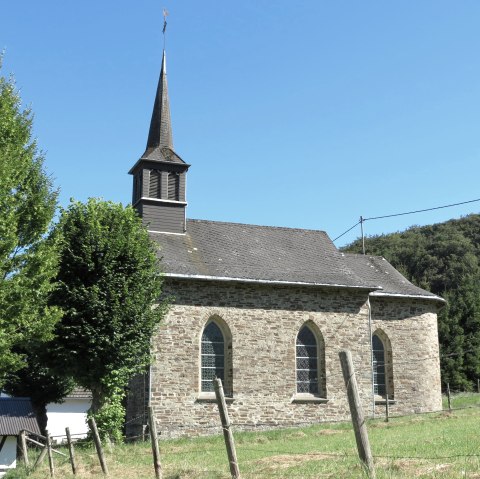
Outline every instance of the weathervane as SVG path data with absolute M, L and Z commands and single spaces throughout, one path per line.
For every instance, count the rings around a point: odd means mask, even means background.
M 162 31 L 164 39 L 164 49 L 165 51 L 166 41 L 166 35 L 167 21 L 166 19 L 169 14 L 169 13 L 164 7 L 163 9 L 163 16 L 164 20 L 163 25 L 163 29 Z

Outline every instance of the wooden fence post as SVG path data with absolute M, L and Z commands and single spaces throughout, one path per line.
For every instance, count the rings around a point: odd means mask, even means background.
M 36 468 L 44 459 L 47 453 L 47 445 L 45 444 L 33 467 L 33 469 L 37 469 Z
M 215 378 L 213 381 L 216 398 L 222 424 L 223 431 L 227 452 L 232 479 L 240 479 L 240 473 L 237 460 L 233 434 L 230 428 L 231 424 L 230 423 L 221 379 Z
M 104 475 L 108 476 L 108 470 L 103 451 L 101 442 L 96 423 L 93 417 L 88 419 L 88 423 L 93 436 L 94 441 L 97 453 L 100 463 Z
M 451 405 L 451 396 L 449 383 L 447 383 L 447 392 L 448 408 L 451 413 L 452 408 Z
M 158 442 L 158 437 L 155 418 L 154 415 L 153 407 L 149 405 L 148 410 L 148 415 L 149 427 L 152 449 L 153 456 L 154 462 L 154 467 L 156 479 L 162 479 L 162 471 L 160 458 L 160 454 Z
M 73 443 L 72 441 L 69 427 L 66 427 L 65 430 L 66 432 L 67 442 L 72 470 L 73 474 L 76 475 L 76 465 L 74 453 L 74 448 Z
M 27 445 L 26 440 L 26 433 L 23 429 L 20 433 L 20 439 L 22 454 L 25 466 L 25 467 L 29 468 L 29 462 Z
M 55 473 L 54 467 L 52 450 L 51 445 L 51 438 L 48 431 L 46 429 L 45 433 L 46 437 L 46 446 L 47 450 L 50 473 L 50 477 L 54 477 Z
M 365 465 L 370 478 L 375 479 L 375 470 L 369 442 L 367 430 L 358 391 L 351 353 L 349 350 L 344 350 L 339 353 L 345 385 L 346 385 L 348 399 L 351 415 L 359 456 Z

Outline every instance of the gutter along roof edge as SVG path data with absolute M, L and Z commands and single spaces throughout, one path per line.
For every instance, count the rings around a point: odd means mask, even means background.
M 321 287 L 336 288 L 351 289 L 371 291 L 376 291 L 384 289 L 380 286 L 353 286 L 341 284 L 318 283 L 293 281 L 268 280 L 245 278 L 226 277 L 202 275 L 188 274 L 164 273 L 165 277 L 181 279 L 192 279 L 212 281 L 238 282 L 254 284 L 279 285 L 304 286 Z
M 446 304 L 446 300 L 436 295 L 422 295 L 395 293 L 390 293 L 382 291 L 373 291 L 370 295 L 374 297 L 396 297 L 403 298 L 420 299 L 433 300 L 441 302 Z

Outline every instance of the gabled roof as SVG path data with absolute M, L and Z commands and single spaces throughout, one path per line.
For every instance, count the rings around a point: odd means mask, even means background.
M 373 292 L 371 296 L 405 296 L 432 299 L 444 302 L 444 300 L 436 295 L 414 285 L 409 281 L 388 262 L 385 258 L 378 256 L 370 256 L 366 255 L 345 253 L 345 258 L 350 268 L 358 275 L 368 281 L 378 282 L 382 286 L 382 290 Z
M 40 435 L 40 431 L 35 414 L 34 414 L 30 400 L 27 398 L 0 398 L 0 436 L 18 436 L 21 430 L 26 430 Z
M 358 288 L 373 290 L 379 287 L 371 281 L 365 281 L 349 268 L 344 256 L 335 247 L 325 232 L 321 231 L 197 220 L 187 220 L 187 231 L 185 235 L 176 235 L 160 233 L 151 233 L 152 238 L 159 243 L 163 267 L 167 276 L 176 277 L 189 277 L 201 279 L 215 279 L 254 282 L 315 285 Z
M 384 258 L 343 253 L 338 250 L 324 231 L 197 220 L 187 220 L 187 234 L 151 233 L 151 237 L 160 245 L 159 254 L 166 277 L 273 284 L 290 284 L 331 287 L 357 288 L 372 291 L 372 295 L 402 296 L 423 298 L 444 301 L 437 296 L 413 285 L 397 271 Z

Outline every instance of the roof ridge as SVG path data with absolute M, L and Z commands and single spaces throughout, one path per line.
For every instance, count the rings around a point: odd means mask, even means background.
M 292 231 L 300 231 L 321 233 L 325 234 L 329 238 L 330 238 L 325 230 L 314 229 L 308 228 L 299 228 L 282 226 L 266 225 L 261 225 L 249 223 L 244 223 L 224 221 L 197 219 L 188 218 L 186 222 L 211 223 L 226 224 L 231 225 L 251 227 L 270 229 Z
M 346 256 L 357 257 L 376 258 L 378 258 L 384 260 L 388 262 L 388 261 L 384 256 L 380 255 L 376 255 L 357 253 L 353 253 L 341 251 L 340 252 Z

